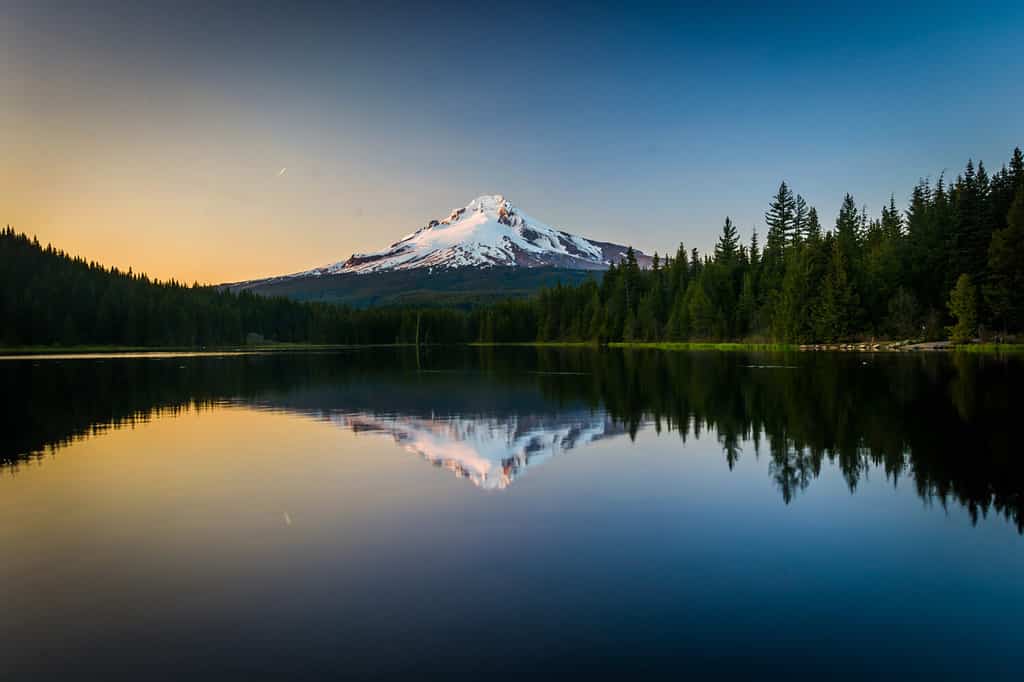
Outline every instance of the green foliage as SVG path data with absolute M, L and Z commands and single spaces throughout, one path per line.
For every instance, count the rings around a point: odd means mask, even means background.
M 730 218 L 727 215 L 723 228 L 722 233 L 715 248 L 715 257 L 717 261 L 725 263 L 731 263 L 735 261 L 739 253 L 739 240 L 738 233 Z
M 777 299 L 772 328 L 774 337 L 791 342 L 805 342 L 814 338 L 810 312 L 815 298 L 813 274 L 809 251 L 803 249 L 790 254 L 780 294 Z
M 893 297 L 888 301 L 885 328 L 886 335 L 899 339 L 907 339 L 917 336 L 919 331 L 917 324 L 919 317 L 919 307 L 916 299 L 913 294 L 901 287 L 897 289 Z
M 984 289 L 985 297 L 994 319 L 1004 330 L 1011 328 L 1017 330 L 1024 328 L 1024 245 L 1024 183 L 1022 183 L 1008 212 L 1006 227 L 997 230 L 993 233 L 988 254 L 990 272 L 988 282 Z
M 957 322 L 949 329 L 951 342 L 958 344 L 969 343 L 974 337 L 977 332 L 977 292 L 969 274 L 962 274 L 950 294 L 948 309 Z
M 848 338 L 856 315 L 858 299 L 849 277 L 844 250 L 841 242 L 838 238 L 832 242 L 831 257 L 822 286 L 821 295 L 816 308 L 815 323 L 816 337 L 822 341 L 831 342 Z

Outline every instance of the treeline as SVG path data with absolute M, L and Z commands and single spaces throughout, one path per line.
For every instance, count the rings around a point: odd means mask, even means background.
M 268 298 L 245 292 L 236 294 L 213 287 L 152 280 L 144 275 L 104 267 L 67 254 L 7 227 L 0 236 L 0 346 L 40 345 L 207 346 L 240 344 L 256 339 L 280 342 L 355 344 L 415 343 L 453 343 L 471 340 L 477 328 L 463 312 L 444 310 L 359 309 L 320 303 L 302 303 L 283 298 Z
M 0 235 L 0 345 L 210 346 L 240 344 L 247 340 L 347 344 L 573 341 L 674 341 L 744 339 L 795 342 L 823 342 L 872 337 L 970 340 L 979 334 L 998 337 L 1024 331 L 1024 157 L 1018 147 L 1009 162 L 990 177 L 983 164 L 970 162 L 953 183 L 921 181 L 914 187 L 908 208 L 901 213 L 893 198 L 874 219 L 847 194 L 831 229 L 823 228 L 816 209 L 782 182 L 765 215 L 767 234 L 762 248 L 756 231 L 745 245 L 728 216 L 712 255 L 680 247 L 673 257 L 655 258 L 652 269 L 640 269 L 632 250 L 599 280 L 543 289 L 530 300 L 509 300 L 471 310 L 377 308 L 369 310 L 230 292 L 212 287 L 160 281 L 83 260 L 6 228 Z
M 537 340 L 663 341 L 757 339 L 793 342 L 829 342 L 860 337 L 914 338 L 968 340 L 980 333 L 995 335 L 1024 331 L 1024 159 L 1018 147 L 1007 164 L 990 177 L 983 164 L 970 162 L 950 186 L 941 175 L 934 184 L 924 179 L 914 187 L 908 208 L 902 213 L 893 199 L 873 218 L 847 194 L 831 229 L 824 228 L 815 209 L 783 182 L 764 215 L 768 231 L 762 248 L 755 231 L 748 245 L 741 244 L 735 226 L 727 216 L 713 254 L 702 255 L 681 245 L 673 258 L 655 259 L 652 269 L 640 270 L 631 251 L 621 265 L 611 268 L 601 281 L 543 291 L 536 302 Z M 479 337 L 487 341 L 523 340 L 523 329 L 510 325 L 509 310 L 498 308 L 483 315 Z

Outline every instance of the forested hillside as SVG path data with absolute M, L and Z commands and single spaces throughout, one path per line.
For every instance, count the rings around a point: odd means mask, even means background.
M 1024 331 L 1024 159 L 1018 147 L 1007 165 L 991 176 L 982 163 L 969 162 L 954 182 L 921 180 L 912 190 L 908 208 L 901 212 L 894 199 L 873 218 L 847 194 L 833 224 L 826 229 L 815 208 L 783 182 L 765 214 L 767 232 L 762 246 L 756 232 L 745 246 L 728 216 L 713 254 L 702 255 L 681 245 L 673 258 L 655 259 L 653 268 L 642 271 L 631 257 L 606 273 L 600 285 L 587 283 L 575 288 L 559 287 L 542 292 L 538 300 L 538 340 L 589 339 L 633 341 L 755 339 L 794 342 L 829 342 L 860 337 L 917 338 L 967 340 L 982 332 L 989 336 Z M 481 333 L 484 339 L 502 340 L 507 336 L 496 311 L 494 324 L 486 316 Z
M 405 311 L 396 309 L 354 310 L 348 307 L 317 303 L 301 303 L 282 298 L 266 298 L 245 292 L 236 294 L 205 286 L 155 281 L 143 275 L 111 269 L 70 256 L 50 246 L 42 247 L 39 242 L 8 227 L 0 236 L 0 339 L 2 346 L 45 345 L 205 346 L 241 344 L 250 334 L 281 342 L 344 343 L 387 343 L 415 341 L 418 327 L 421 342 L 459 342 L 468 339 L 468 317 L 463 313 L 444 310 Z
M 728 217 L 713 253 L 704 255 L 680 245 L 674 257 L 655 258 L 651 269 L 641 269 L 631 251 L 600 280 L 542 289 L 534 299 L 503 301 L 466 310 L 385 306 L 365 310 L 319 302 L 301 302 L 203 286 L 158 281 L 72 257 L 8 227 L 0 235 L 0 342 L 3 346 L 101 344 L 136 346 L 197 346 L 238 344 L 255 337 L 281 342 L 347 343 L 422 343 L 556 341 L 669 341 L 750 339 L 795 342 L 829 342 L 866 337 L 970 340 L 980 333 L 991 338 L 1024 331 L 1024 158 L 1018 147 L 1007 164 L 990 177 L 983 164 L 970 162 L 954 182 L 921 180 L 913 189 L 905 212 L 892 200 L 873 218 L 848 194 L 833 224 L 826 229 L 814 208 L 783 182 L 764 215 L 767 228 L 763 248 L 756 232 L 745 245 Z

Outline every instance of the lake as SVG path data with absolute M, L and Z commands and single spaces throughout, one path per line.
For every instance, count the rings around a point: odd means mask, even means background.
M 1024 659 L 1024 456 L 1018 438 L 1024 357 L 956 354 L 742 353 L 530 348 L 430 348 L 331 352 L 0 360 L 4 391 L 0 453 L 0 679 L 357 679 L 654 678 L 1019 680 Z

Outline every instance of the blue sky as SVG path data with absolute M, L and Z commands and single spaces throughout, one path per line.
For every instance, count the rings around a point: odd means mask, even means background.
M 970 156 L 997 168 L 1024 139 L 1024 3 L 729 4 L 727 8 L 675 5 L 416 4 L 386 3 L 267 5 L 25 4 L 0 10 L 0 41 L 7 46 L 0 86 L 15 98 L 1 121 L 0 143 L 19 164 L 0 179 L 22 190 L 0 200 L 1 220 L 90 257 L 156 273 L 213 281 L 299 270 L 377 248 L 482 193 L 503 193 L 531 215 L 573 232 L 665 252 L 679 243 L 710 249 L 727 214 L 749 239 L 779 181 L 785 178 L 831 224 L 845 191 L 875 214 L 893 192 L 901 207 L 918 177 L 957 172 Z M 156 248 L 132 248 L 133 236 Z

